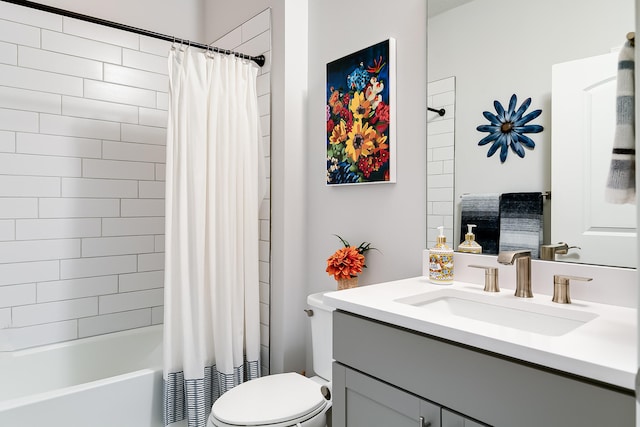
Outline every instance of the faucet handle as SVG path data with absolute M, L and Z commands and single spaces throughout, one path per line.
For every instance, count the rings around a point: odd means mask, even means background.
M 479 265 L 469 265 L 469 267 L 485 269 L 485 273 L 484 292 L 500 292 L 499 286 L 498 279 L 498 267 Z
M 566 255 L 569 249 L 582 249 L 578 246 L 570 246 L 564 242 L 559 242 L 555 244 L 540 245 L 540 256 L 542 260 L 548 260 L 555 261 L 555 254 Z
M 558 275 L 554 275 L 554 294 L 552 300 L 554 302 L 564 304 L 571 304 L 570 295 L 570 280 L 589 281 L 593 280 L 591 278 L 575 276 Z

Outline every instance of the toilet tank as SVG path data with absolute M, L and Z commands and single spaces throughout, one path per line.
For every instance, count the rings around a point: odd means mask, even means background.
M 328 381 L 331 381 L 332 365 L 332 313 L 335 309 L 322 303 L 322 298 L 325 292 L 308 295 L 307 302 L 314 314 L 310 317 L 311 325 L 312 345 L 313 369 L 316 374 Z

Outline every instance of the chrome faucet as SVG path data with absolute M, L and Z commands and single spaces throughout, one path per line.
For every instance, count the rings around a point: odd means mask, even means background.
M 531 289 L 531 250 L 518 250 L 516 251 L 508 251 L 500 252 L 497 259 L 498 263 L 506 265 L 516 265 L 516 286 L 515 295 L 516 297 L 529 298 L 533 297 Z

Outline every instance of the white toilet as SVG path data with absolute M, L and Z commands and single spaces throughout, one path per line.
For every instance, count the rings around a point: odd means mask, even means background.
M 274 374 L 243 383 L 222 395 L 213 405 L 208 422 L 208 427 L 229 427 L 250 426 L 273 427 L 326 427 L 326 412 L 331 408 L 330 391 L 332 352 L 332 313 L 333 309 L 323 304 L 322 299 L 323 293 L 308 295 L 307 301 L 311 309 L 307 311 L 311 321 L 313 357 L 313 368 L 318 377 L 308 378 L 296 373 Z

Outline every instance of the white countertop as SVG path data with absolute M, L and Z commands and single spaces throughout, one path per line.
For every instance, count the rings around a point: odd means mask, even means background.
M 496 293 L 483 292 L 482 286 L 463 282 L 456 282 L 452 285 L 433 285 L 424 276 L 326 293 L 323 301 L 331 307 L 409 329 L 521 360 L 628 389 L 635 390 L 637 334 L 636 329 L 637 316 L 636 309 L 572 299 L 572 305 L 552 303 L 550 295 L 537 294 L 532 298 L 516 298 L 509 289 Z M 441 291 L 445 289 L 452 289 L 497 299 L 516 299 L 519 304 L 528 303 L 557 308 L 595 313 L 598 317 L 561 336 L 550 336 L 457 316 L 441 314 L 419 307 L 399 302 L 395 300 L 429 292 Z

